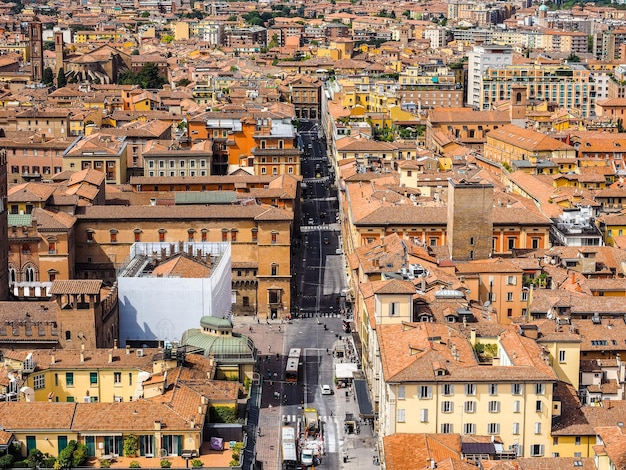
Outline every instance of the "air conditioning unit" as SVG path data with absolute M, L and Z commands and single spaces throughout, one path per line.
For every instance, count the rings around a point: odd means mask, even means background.
M 144 350 L 142 349 L 137 349 L 136 352 L 136 356 L 139 357 L 143 357 L 144 355 Z

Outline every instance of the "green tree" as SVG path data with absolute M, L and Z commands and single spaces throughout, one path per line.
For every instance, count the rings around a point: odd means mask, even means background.
M 232 15 L 228 17 L 227 21 L 230 22 L 236 22 L 238 19 L 237 15 Z
M 143 11 L 145 12 L 142 12 L 140 16 L 143 18 L 148 18 L 150 17 L 150 13 L 147 11 Z
M 53 40 L 48 40 L 43 42 L 43 50 L 48 51 L 54 51 L 55 49 L 55 41 Z
M 136 56 L 140 54 L 138 48 L 137 50 L 136 48 L 132 50 L 131 54 L 132 56 Z
M 162 88 L 165 83 L 167 83 L 167 78 L 159 73 L 158 67 L 153 63 L 146 63 L 138 73 L 134 73 L 130 71 L 121 74 L 118 78 L 118 84 L 133 85 L 138 85 L 142 88 L 155 89 Z
M 54 82 L 54 75 L 53 71 L 50 67 L 46 67 L 43 72 L 42 81 L 45 85 L 49 86 L 53 84 Z
M 139 449 L 138 439 L 136 435 L 128 435 L 123 442 L 123 449 L 125 457 L 135 457 L 138 455 Z
M 67 84 L 67 80 L 65 74 L 64 69 L 61 67 L 58 72 L 57 77 L 57 86 L 58 88 L 62 88 L 66 86 Z
M 581 61 L 580 57 L 575 54 L 572 52 L 567 58 L 566 60 L 569 62 L 573 62 L 576 63 Z
M 175 82 L 175 85 L 178 87 L 185 87 L 192 83 L 191 82 L 190 80 L 186 78 L 183 78 Z
M 33 469 L 38 467 L 43 461 L 44 457 L 43 453 L 40 450 L 36 449 L 31 449 L 28 455 L 27 460 L 28 466 Z
M 169 34 L 165 34 L 161 36 L 161 42 L 165 44 L 169 44 L 174 41 L 174 36 Z

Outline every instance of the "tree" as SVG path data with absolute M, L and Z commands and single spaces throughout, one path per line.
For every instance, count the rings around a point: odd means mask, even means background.
M 53 71 L 50 67 L 46 67 L 43 72 L 42 79 L 42 83 L 46 84 L 45 85 L 49 86 L 53 85 L 54 81 L 54 75 Z
M 137 50 L 136 48 L 132 50 L 131 54 L 132 56 L 136 56 L 140 54 L 138 48 Z
M 43 42 L 43 50 L 48 51 L 54 51 L 55 49 L 55 41 L 53 40 L 47 40 Z
M 67 84 L 67 80 L 65 76 L 64 70 L 61 66 L 57 75 L 57 88 L 62 88 L 66 86 Z
M 183 78 L 175 82 L 175 85 L 178 87 L 184 87 L 188 86 L 191 82 L 190 80 L 186 78 Z
M 581 61 L 580 57 L 575 54 L 572 52 L 567 58 L 566 60 L 569 62 L 574 62 L 576 63 Z
M 170 44 L 175 39 L 173 35 L 167 34 L 163 34 L 165 35 L 161 36 L 161 42 L 165 44 Z
M 131 71 L 125 72 L 118 77 L 118 84 L 129 85 L 138 85 L 142 88 L 147 89 L 145 88 L 153 89 L 162 88 L 165 83 L 167 83 L 167 78 L 159 73 L 158 67 L 153 63 L 146 63 L 138 73 L 135 73 Z
M 147 18 L 150 17 L 150 13 L 147 11 L 143 11 L 145 12 L 142 12 L 140 16 L 143 18 Z

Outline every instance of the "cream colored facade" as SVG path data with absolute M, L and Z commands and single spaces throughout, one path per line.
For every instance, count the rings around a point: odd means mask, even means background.
M 514 455 L 529 457 L 549 456 L 552 417 L 560 411 L 553 408 L 552 397 L 556 376 L 545 362 L 539 349 L 534 341 L 511 332 L 504 333 L 498 337 L 477 339 L 473 332 L 470 339 L 445 325 L 429 323 L 415 323 L 376 327 L 380 340 L 382 369 L 380 385 L 380 436 L 398 433 L 459 433 L 463 435 L 497 435 L 504 443 L 504 451 Z M 478 352 L 484 348 L 495 353 L 487 362 Z

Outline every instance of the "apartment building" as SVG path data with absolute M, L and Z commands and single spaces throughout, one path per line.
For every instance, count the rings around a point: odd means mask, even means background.
M 577 109 L 583 117 L 588 117 L 595 113 L 595 103 L 596 91 L 592 72 L 583 65 L 570 63 L 565 65 L 506 65 L 502 67 L 487 67 L 478 80 L 473 81 L 472 86 L 476 81 L 480 96 L 478 103 L 479 109 L 490 109 L 496 102 L 511 99 L 511 86 L 521 84 L 526 87 L 528 99 L 533 100 L 555 102 L 560 108 L 571 109 Z
M 397 95 L 402 98 L 402 108 L 418 113 L 425 109 L 440 107 L 462 108 L 464 103 L 464 92 L 462 84 L 457 82 L 456 75 L 445 66 L 433 67 L 428 64 L 414 66 L 408 66 L 399 74 Z
M 484 109 L 481 98 L 483 94 L 482 78 L 484 73 L 489 69 L 494 70 L 498 70 L 512 64 L 512 48 L 504 46 L 475 46 L 472 51 L 467 54 L 468 58 L 468 76 L 466 100 L 467 105 L 471 106 L 475 109 Z
M 490 131 L 486 136 L 486 142 L 484 148 L 484 156 L 488 159 L 506 166 L 530 173 L 538 174 L 545 173 L 553 173 L 557 171 L 556 161 L 563 158 L 568 159 L 577 157 L 576 148 L 568 144 L 542 133 L 522 128 L 512 124 L 508 124 Z
M 210 175 L 212 166 L 212 151 L 213 143 L 210 141 L 201 141 L 193 144 L 188 148 L 182 148 L 177 144 L 169 144 L 164 141 L 149 141 L 145 146 L 143 150 L 142 155 L 144 162 L 143 174 L 149 177 L 194 177 L 198 176 L 203 177 Z
M 559 416 L 552 406 L 553 390 L 557 377 L 545 358 L 540 348 L 533 340 L 503 328 L 498 335 L 479 335 L 475 329 L 464 334 L 446 325 L 431 323 L 405 323 L 377 326 L 382 371 L 381 390 L 380 432 L 384 436 L 401 432 L 407 432 L 476 435 L 490 435 L 501 439 L 505 451 L 514 456 L 541 457 L 548 455 L 550 447 L 550 431 L 553 416 Z
M 63 153 L 63 170 L 76 171 L 82 170 L 90 168 L 100 171 L 104 173 L 108 184 L 121 184 L 127 182 L 127 143 L 122 139 L 117 139 L 102 135 L 95 134 L 90 136 L 82 136 L 77 138 Z

